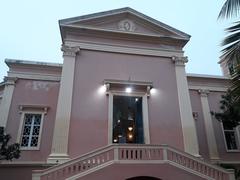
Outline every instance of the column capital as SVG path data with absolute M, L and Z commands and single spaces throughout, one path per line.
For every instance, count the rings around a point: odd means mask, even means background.
M 175 65 L 178 66 L 184 66 L 186 62 L 187 64 L 188 61 L 188 57 L 187 56 L 183 57 L 172 56 L 172 60 Z
M 77 54 L 78 53 L 80 52 L 80 48 L 78 47 L 71 47 L 63 44 L 61 48 L 61 51 L 63 51 L 63 56 L 68 56 L 75 57 Z
M 16 82 L 18 78 L 16 77 L 10 77 L 6 76 L 5 78 L 4 76 L 4 81 L 6 85 L 15 85 Z
M 205 89 L 199 89 L 198 92 L 199 93 L 201 97 L 208 97 L 208 94 L 211 92 L 209 90 Z

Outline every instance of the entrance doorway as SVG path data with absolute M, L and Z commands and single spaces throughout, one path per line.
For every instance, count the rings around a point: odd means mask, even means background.
M 126 96 L 114 95 L 113 98 L 113 137 L 112 142 L 115 143 L 132 143 L 143 144 L 144 142 L 143 121 L 143 114 L 142 101 L 143 103 L 142 97 L 134 96 Z

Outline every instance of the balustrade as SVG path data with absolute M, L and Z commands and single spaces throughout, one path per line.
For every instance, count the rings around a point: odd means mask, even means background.
M 34 171 L 36 174 L 40 174 L 38 180 L 62 180 L 86 172 L 91 171 L 102 166 L 119 161 L 133 163 L 149 163 L 153 162 L 158 163 L 167 163 L 171 164 L 175 166 L 180 166 L 190 170 L 190 172 L 194 172 L 199 175 L 207 177 L 207 179 L 224 180 L 231 180 L 230 177 L 232 174 L 218 167 L 205 162 L 195 157 L 183 152 L 181 152 L 173 148 L 163 145 L 156 146 L 146 145 L 112 145 L 95 151 L 82 156 L 78 158 L 73 159 L 65 163 L 49 168 L 45 170 L 38 171 Z

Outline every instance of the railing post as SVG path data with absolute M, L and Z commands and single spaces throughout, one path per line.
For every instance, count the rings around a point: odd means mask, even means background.
M 114 147 L 114 161 L 118 161 L 119 159 L 119 148 L 118 147 Z
M 235 170 L 233 169 L 228 169 L 229 173 L 229 180 L 235 180 L 235 172 L 234 174 Z
M 32 175 L 32 180 L 40 180 L 41 178 L 41 173 L 33 172 Z
M 163 150 L 163 160 L 166 161 L 168 160 L 167 151 L 167 147 L 164 147 Z

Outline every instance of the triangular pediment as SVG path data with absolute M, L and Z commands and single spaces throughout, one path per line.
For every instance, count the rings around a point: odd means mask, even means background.
M 85 28 L 104 30 L 134 34 L 141 34 L 146 35 L 166 37 L 170 37 L 188 40 L 190 37 L 189 35 L 158 21 L 145 15 L 130 8 L 123 8 L 115 10 L 97 13 L 92 14 L 68 19 L 60 20 L 60 26 L 63 26 Z

